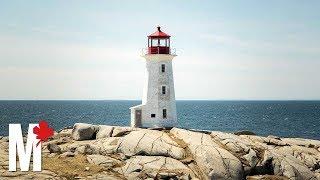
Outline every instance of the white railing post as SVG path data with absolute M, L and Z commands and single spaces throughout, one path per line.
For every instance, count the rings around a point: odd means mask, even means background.
M 170 54 L 175 55 L 176 55 L 176 49 L 174 48 L 170 48 Z

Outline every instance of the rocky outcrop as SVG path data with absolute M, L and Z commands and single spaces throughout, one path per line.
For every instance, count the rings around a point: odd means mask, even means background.
M 114 127 L 112 134 L 112 137 L 120 137 L 126 135 L 132 131 L 140 130 L 138 129 L 140 128 L 125 127 Z
M 131 179 L 139 179 L 152 178 L 167 179 L 171 178 L 180 177 L 180 179 L 185 179 L 194 178 L 195 176 L 194 174 L 186 165 L 179 161 L 175 159 L 169 157 L 157 156 L 135 156 L 135 157 L 128 159 L 123 167 L 119 168 L 118 172 L 119 171 L 127 177 Z
M 255 168 L 258 163 L 259 159 L 257 154 L 259 153 L 256 148 L 251 142 L 236 135 L 234 134 L 214 131 L 209 135 L 215 140 L 223 144 L 223 147 L 231 153 L 238 157 L 242 164 L 243 165 L 245 174 L 250 174 L 251 171 Z
M 98 130 L 96 134 L 96 139 L 111 137 L 113 132 L 114 128 L 113 126 L 100 125 L 98 128 Z
M 240 160 L 233 155 L 225 149 L 218 143 L 213 140 L 210 135 L 202 133 L 188 131 L 183 129 L 173 128 L 170 132 L 174 136 L 179 139 L 186 143 L 189 150 L 192 156 L 201 170 L 202 178 L 209 179 L 242 179 L 243 173 L 243 168 Z
M 284 154 L 280 153 L 276 150 L 270 149 L 272 150 L 266 150 L 265 154 L 264 155 L 264 161 L 269 161 L 269 159 L 272 164 L 273 172 L 273 174 L 280 176 L 284 176 L 288 178 L 293 180 L 306 179 L 310 180 L 312 179 L 316 180 L 316 177 L 314 173 L 304 164 L 300 161 L 289 154 Z
M 119 140 L 117 150 L 117 152 L 122 153 L 128 156 L 141 155 L 160 156 L 164 156 L 171 157 L 177 159 L 184 159 L 184 149 L 179 146 L 176 142 L 171 139 L 167 133 L 161 131 L 147 130 L 141 130 L 139 131 L 133 131 Z
M 102 155 L 88 155 L 87 158 L 88 162 L 91 163 L 98 165 L 100 165 L 106 167 L 112 167 L 118 165 L 120 165 L 122 162 L 121 161 L 111 157 Z
M 98 127 L 94 125 L 82 123 L 76 123 L 73 127 L 72 134 L 72 138 L 75 140 L 86 140 L 95 139 L 95 136 L 98 129 Z
M 8 179 L 12 178 L 19 179 L 280 179 L 298 180 L 303 179 L 320 179 L 320 141 L 297 138 L 282 138 L 274 136 L 265 137 L 254 135 L 233 134 L 231 133 L 188 130 L 176 128 L 170 130 L 158 129 L 148 129 L 77 123 L 70 129 L 65 129 L 58 132 L 48 141 L 42 144 L 43 151 L 43 172 L 8 172 L 8 137 L 0 137 L 0 179 Z

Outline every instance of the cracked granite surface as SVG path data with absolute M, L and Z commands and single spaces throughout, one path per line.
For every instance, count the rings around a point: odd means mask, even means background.
M 65 129 L 58 132 L 48 141 L 42 144 L 43 152 L 43 172 L 8 172 L 8 137 L 0 137 L 0 179 L 7 179 L 122 179 L 288 179 L 292 180 L 309 179 L 320 179 L 320 141 L 297 138 L 281 138 L 274 136 L 263 137 L 254 135 L 238 135 L 216 131 L 210 132 L 199 132 L 176 128 L 169 130 L 158 130 L 100 125 L 95 125 L 78 123 L 71 129 Z

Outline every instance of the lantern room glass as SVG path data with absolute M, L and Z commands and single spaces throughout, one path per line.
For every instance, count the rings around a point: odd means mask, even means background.
M 153 37 L 149 37 L 148 40 L 148 54 L 170 54 L 170 38 L 163 38 Z
M 148 41 L 148 47 L 170 47 L 170 39 L 168 38 L 149 38 Z

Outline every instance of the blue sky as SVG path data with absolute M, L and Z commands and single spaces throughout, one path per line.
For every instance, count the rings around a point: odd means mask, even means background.
M 306 2 L 290 0 L 276 1 L 259 1 L 249 0 L 243 1 L 175 1 L 86 1 L 42 1 L 0 1 L 0 99 L 141 99 L 144 76 L 144 62 L 140 55 L 141 49 L 146 46 L 146 36 L 154 32 L 157 24 L 161 25 L 163 30 L 172 36 L 172 46 L 176 48 L 178 56 L 174 61 L 174 71 L 176 99 L 320 99 L 320 15 L 319 10 L 320 2 L 311 0 Z

